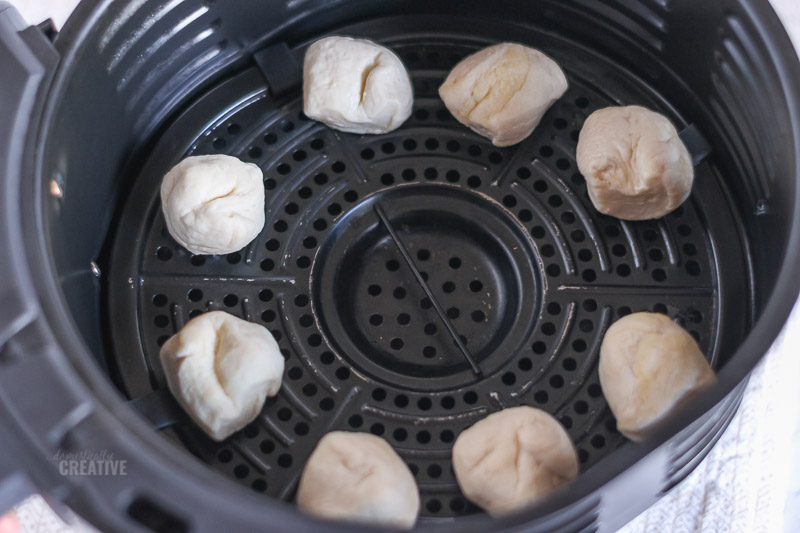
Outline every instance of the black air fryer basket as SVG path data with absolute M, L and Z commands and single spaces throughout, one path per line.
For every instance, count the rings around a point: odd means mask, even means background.
M 295 512 L 292 502 L 303 463 L 322 434 L 335 429 L 370 432 L 387 439 L 414 471 L 422 494 L 420 529 L 442 531 L 609 532 L 624 524 L 685 478 L 707 454 L 735 414 L 748 375 L 776 337 L 799 293 L 800 65 L 786 34 L 765 0 L 491 1 L 269 0 L 89 0 L 82 3 L 58 36 L 46 25 L 26 28 L 13 10 L 0 2 L 0 297 L 0 504 L 9 505 L 35 490 L 69 506 L 105 531 L 355 531 L 363 528 L 318 521 Z M 283 386 L 256 421 L 221 444 L 213 442 L 191 423 L 169 396 L 157 355 L 160 345 L 194 315 L 219 308 L 270 328 L 287 360 Z M 660 220 L 627 223 L 595 212 L 575 162 L 576 140 L 584 119 L 598 107 L 640 104 L 667 115 L 684 133 L 698 161 L 694 191 L 682 207 Z M 582 474 L 569 488 L 518 514 L 493 522 L 462 498 L 450 467 L 450 448 L 460 431 L 491 412 L 519 404 L 539 406 L 558 417 L 578 446 Z M 636 446 L 619 435 L 598 383 L 597 356 L 603 333 L 619 317 L 642 309 L 666 313 L 694 335 L 718 373 L 719 382 L 661 426 L 653 438 Z M 384 135 L 360 136 L 330 130 L 302 114 L 300 65 L 307 45 L 329 33 L 368 37 L 395 49 L 410 70 L 415 92 L 414 114 L 400 129 Z M 451 67 L 474 50 L 501 41 L 515 41 L 541 49 L 564 67 L 571 86 L 530 137 L 515 147 L 496 148 L 452 119 L 436 92 Z M 164 172 L 189 154 L 229 153 L 264 169 L 268 221 L 260 236 L 243 250 L 224 256 L 192 256 L 169 236 L 160 209 L 157 189 Z M 61 476 L 54 454 L 108 453 L 127 464 L 125 476 Z

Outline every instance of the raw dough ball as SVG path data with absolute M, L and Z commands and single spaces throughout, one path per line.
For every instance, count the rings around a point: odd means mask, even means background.
M 277 343 L 266 328 L 221 311 L 206 312 L 191 320 L 160 349 L 160 357 L 171 393 L 201 428 L 214 440 L 221 441 L 253 421 L 261 411 L 266 397 L 276 395 L 280 387 L 285 362 Z
M 601 346 L 599 365 L 599 376 L 603 394 L 617 420 L 617 426 L 620 432 L 632 440 L 640 441 L 646 438 L 654 425 L 663 419 L 679 404 L 696 392 L 714 382 L 715 376 L 694 338 L 664 314 L 641 312 L 622 317 L 607 330 Z
M 594 112 L 586 120 L 580 133 L 577 148 L 577 164 L 586 181 L 589 195 L 595 207 L 602 213 L 626 220 L 643 220 L 661 217 L 677 208 L 690 194 L 693 181 L 694 171 L 690 154 L 680 139 L 677 130 L 666 117 L 639 106 L 605 108 Z
M 409 75 L 399 57 L 387 48 L 365 39 L 334 36 L 318 40 L 309 47 L 305 55 L 303 71 L 304 112 L 308 116 L 338 130 L 355 133 L 386 133 L 399 127 L 411 114 L 413 102 L 413 91 Z
M 531 407 L 523 406 L 506 409 L 488 416 L 461 433 L 454 444 L 452 454 L 454 472 L 461 490 L 467 498 L 495 516 L 507 513 L 528 505 L 548 493 L 568 483 L 578 475 L 578 457 L 574 446 L 567 432 L 555 418 L 543 410 Z
M 512 43 L 501 43 L 484 49 L 464 59 L 455 66 L 439 89 L 439 94 L 446 106 L 458 121 L 491 140 L 495 146 L 507 146 L 515 144 L 529 136 L 549 107 L 564 94 L 568 86 L 567 79 L 557 63 L 536 49 Z
M 297 502 L 299 509 L 309 514 L 328 519 L 366 523 L 378 526 L 411 529 L 416 521 L 420 504 L 419 492 L 413 475 L 405 463 L 386 441 L 372 434 L 335 431 L 327 434 L 321 439 L 307 461 L 299 483 Z
M 161 196 L 162 208 L 170 234 L 179 244 L 194 254 L 227 254 L 241 249 L 259 234 L 265 223 L 263 175 L 259 167 L 251 163 L 245 163 L 232 156 L 222 155 L 188 156 L 165 175 L 161 185 Z

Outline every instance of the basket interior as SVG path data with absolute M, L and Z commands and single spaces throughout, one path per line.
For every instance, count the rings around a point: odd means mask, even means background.
M 787 100 L 777 79 L 778 67 L 746 5 L 663 0 L 595 2 L 538 2 L 535 9 L 517 2 L 288 2 L 279 6 L 259 1 L 223 2 L 188 0 L 181 2 L 98 2 L 68 23 L 56 42 L 65 56 L 39 157 L 43 183 L 58 183 L 62 196 L 42 195 L 41 217 L 49 253 L 73 322 L 98 363 L 128 399 L 141 398 L 165 386 L 157 357 L 159 346 L 188 319 L 209 309 L 222 309 L 269 327 L 288 362 L 283 388 L 254 423 L 222 444 L 214 444 L 185 420 L 163 432 L 212 467 L 257 492 L 291 501 L 303 463 L 320 436 L 331 429 L 367 431 L 385 436 L 411 466 L 422 490 L 424 519 L 432 522 L 475 512 L 460 495 L 450 468 L 450 446 L 460 431 L 488 413 L 510 405 L 533 404 L 556 414 L 575 440 L 584 472 L 624 443 L 603 400 L 595 369 L 602 332 L 618 317 L 644 309 L 667 313 L 694 335 L 716 369 L 728 364 L 771 294 L 787 245 L 794 198 L 794 156 Z M 697 168 L 693 194 L 681 208 L 660 220 L 628 223 L 595 213 L 574 160 L 576 139 L 584 119 L 596 108 L 637 103 L 667 115 L 679 129 L 695 125 L 714 150 Z M 383 136 L 358 136 L 333 131 L 305 118 L 297 85 L 273 95 L 280 74 L 296 67 L 309 43 L 328 33 L 370 37 L 395 49 L 411 71 L 415 93 L 414 115 L 399 129 Z M 451 67 L 466 54 L 498 41 L 516 41 L 541 49 L 564 67 L 571 86 L 530 137 L 515 147 L 497 148 L 454 121 L 435 92 Z M 166 170 L 187 155 L 224 152 L 261 165 L 267 191 L 267 223 L 261 235 L 244 250 L 225 256 L 192 256 L 168 237 L 160 210 L 157 187 Z M 376 212 L 382 208 L 447 319 L 438 314 Z M 281 42 L 288 46 L 285 63 L 257 64 L 252 55 Z M 447 329 L 448 321 L 481 369 L 476 375 Z M 94 24 L 87 32 L 81 14 Z
M 342 29 L 342 33 L 371 37 L 392 47 L 410 67 L 415 91 L 414 116 L 394 133 L 362 136 L 337 132 L 304 117 L 299 87 L 273 99 L 261 71 L 253 66 L 228 78 L 194 100 L 160 137 L 125 203 L 113 243 L 107 292 L 111 352 L 126 392 L 135 399 L 165 385 L 158 357 L 158 348 L 190 318 L 218 308 L 268 327 L 278 341 L 287 364 L 283 387 L 255 422 L 221 445 L 212 442 L 186 420 L 173 429 L 178 439 L 202 460 L 255 491 L 291 501 L 306 458 L 324 433 L 333 430 L 365 431 L 388 438 L 416 475 L 423 498 L 422 517 L 441 518 L 477 512 L 461 495 L 451 469 L 450 448 L 461 431 L 489 413 L 514 405 L 534 405 L 555 414 L 575 440 L 583 470 L 624 443 L 602 396 L 597 374 L 598 349 L 606 328 L 619 317 L 642 309 L 666 313 L 688 329 L 714 364 L 725 342 L 734 347 L 745 329 L 721 323 L 721 315 L 747 316 L 747 299 L 723 298 L 718 288 L 720 257 L 711 240 L 725 239 L 725 252 L 740 257 L 744 252 L 728 228 L 736 227 L 718 176 L 707 162 L 697 167 L 697 190 L 687 203 L 664 219 L 634 223 L 600 215 L 592 206 L 574 159 L 577 137 L 584 119 L 595 109 L 619 103 L 643 105 L 667 114 L 681 128 L 689 121 L 649 87 L 612 64 L 564 40 L 533 31 L 519 37 L 552 55 L 567 71 L 571 89 L 547 114 L 532 136 L 517 146 L 499 149 L 455 121 L 436 94 L 438 86 L 458 60 L 494 40 L 494 35 L 457 34 L 459 23 L 417 18 L 413 20 L 380 20 Z M 225 256 L 194 256 L 175 243 L 166 230 L 158 196 L 160 178 L 185 155 L 226 153 L 257 164 L 264 170 L 268 217 L 263 233 L 244 249 Z M 450 324 L 480 367 L 480 376 L 473 371 L 374 209 L 380 205 Z M 303 44 L 284 60 L 302 58 Z M 414 30 L 420 25 L 441 28 L 436 32 Z M 127 279 L 138 280 L 131 291 Z

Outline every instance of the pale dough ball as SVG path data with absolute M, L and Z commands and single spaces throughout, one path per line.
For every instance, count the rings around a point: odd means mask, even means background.
M 419 491 L 412 473 L 394 449 L 383 439 L 372 434 L 335 431 L 327 434 L 321 439 L 307 461 L 300 480 L 297 496 L 297 505 L 303 512 L 327 519 L 362 523 L 386 527 L 411 529 L 416 521 L 420 504 Z
M 708 386 L 715 381 L 715 376 L 694 338 L 664 314 L 640 312 L 622 317 L 610 327 L 604 337 L 600 350 L 599 371 L 600 382 L 604 396 L 617 420 L 617 427 L 622 434 L 635 441 L 644 440 L 655 425 L 666 417 L 674 408 L 696 392 Z
M 260 232 L 265 223 L 263 174 L 256 164 L 242 162 L 235 157 L 224 155 L 189 156 L 170 170 L 163 179 L 160 190 L 162 207 L 169 233 L 182 246 L 194 254 L 226 254 L 239 250 L 252 241 Z
M 605 108 L 595 111 L 586 120 L 581 130 L 577 147 L 577 164 L 586 181 L 590 199 L 599 212 L 626 220 L 641 220 L 659 218 L 677 208 L 690 195 L 694 174 L 691 156 L 679 137 L 674 125 L 664 116 L 639 106 Z
M 468 499 L 495 516 L 514 511 L 567 484 L 577 476 L 579 470 L 576 450 L 567 432 L 555 418 L 543 410 L 531 407 L 523 406 L 506 409 L 490 415 L 461 433 L 453 446 L 452 457 L 454 472 L 461 490 Z
M 413 102 L 413 90 L 408 72 L 396 54 L 387 48 L 368 40 L 337 36 L 319 39 L 309 47 L 304 58 L 303 77 L 304 111 L 306 115 L 335 129 L 347 132 L 376 134 L 389 132 L 399 127 L 411 114 Z
M 266 397 L 276 395 L 280 387 L 284 368 L 284 360 L 277 343 L 269 331 L 262 326 L 241 319 L 222 311 L 206 312 L 191 320 L 160 349 L 160 357 L 171 393 L 200 427 L 214 440 L 221 441 L 253 421 L 261 411 Z
M 515 144 L 529 136 L 547 110 L 568 88 L 567 79 L 557 63 L 538 50 L 513 43 L 501 43 L 484 49 L 465 58 L 454 67 L 439 90 L 439 94 L 446 106 L 458 121 L 491 140 L 495 146 L 507 146 Z

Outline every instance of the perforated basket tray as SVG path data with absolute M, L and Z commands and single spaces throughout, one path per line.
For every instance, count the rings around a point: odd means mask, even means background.
M 738 224 L 729 206 L 727 188 L 711 166 L 699 164 L 693 194 L 683 206 L 661 220 L 632 223 L 597 214 L 588 199 L 584 182 L 575 165 L 575 144 L 584 118 L 598 107 L 637 103 L 666 114 L 681 130 L 691 122 L 633 74 L 570 42 L 529 28 L 510 35 L 479 21 L 452 23 L 436 17 L 401 17 L 344 28 L 341 33 L 371 37 L 395 49 L 410 69 L 416 94 L 413 116 L 399 129 L 386 135 L 360 136 L 336 132 L 303 116 L 300 89 L 295 82 L 271 93 L 267 81 L 277 73 L 296 71 L 305 47 L 271 55 L 289 63 L 247 68 L 199 96 L 160 137 L 124 205 L 112 251 L 107 292 L 108 329 L 119 382 L 131 398 L 142 398 L 165 386 L 157 354 L 163 342 L 193 316 L 218 308 L 270 328 L 287 360 L 283 386 L 256 421 L 220 445 L 213 442 L 185 418 L 166 431 L 214 469 L 267 496 L 292 500 L 304 461 L 323 434 L 334 429 L 369 432 L 386 438 L 407 462 L 421 487 L 423 517 L 448 517 L 477 511 L 460 494 L 449 463 L 451 446 L 459 432 L 491 412 L 517 404 L 535 405 L 555 414 L 574 439 L 584 471 L 624 442 L 602 397 L 596 367 L 600 342 L 607 327 L 620 316 L 643 309 L 667 314 L 691 332 L 714 365 L 719 352 L 737 346 L 746 331 L 747 298 L 723 298 L 718 287 L 745 287 L 744 272 L 724 267 L 740 263 L 743 252 L 736 236 L 710 243 L 709 234 L 726 235 Z M 466 55 L 499 39 L 527 42 L 545 51 L 565 68 L 571 86 L 528 139 L 513 147 L 498 149 L 454 120 L 438 97 L 437 88 L 451 67 Z M 243 250 L 224 256 L 192 256 L 169 236 L 160 209 L 158 186 L 164 173 L 186 155 L 226 153 L 257 164 L 264 170 L 268 219 L 260 236 Z M 446 317 L 444 321 L 378 214 L 380 208 Z M 453 340 L 448 321 L 481 371 L 477 374 Z

